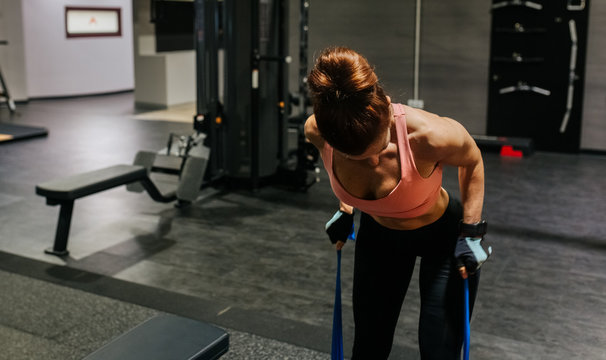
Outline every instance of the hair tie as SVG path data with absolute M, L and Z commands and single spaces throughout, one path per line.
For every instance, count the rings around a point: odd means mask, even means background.
M 345 101 L 349 98 L 350 94 L 347 93 L 337 89 L 334 94 L 334 95 L 336 102 L 341 102 Z

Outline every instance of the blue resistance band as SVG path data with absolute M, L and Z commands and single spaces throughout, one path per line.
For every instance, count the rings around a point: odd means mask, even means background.
M 341 281 L 340 277 L 341 261 L 341 250 L 337 250 L 337 269 L 336 280 L 335 297 L 333 315 L 332 343 L 331 360 L 344 360 L 343 347 L 342 322 L 341 290 Z
M 469 313 L 470 315 L 469 306 L 469 290 L 468 279 L 463 279 L 464 291 L 464 360 L 469 360 L 470 340 L 470 318 Z

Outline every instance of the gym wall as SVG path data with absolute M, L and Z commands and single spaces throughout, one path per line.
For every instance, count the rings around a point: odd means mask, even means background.
M 491 2 L 483 0 L 456 1 L 422 0 L 422 32 L 420 78 L 420 98 L 424 100 L 426 110 L 458 120 L 473 134 L 486 134 L 488 82 L 488 70 L 490 51 Z M 350 0 L 345 7 L 342 0 L 311 0 L 309 42 L 309 66 L 311 67 L 316 54 L 323 48 L 330 45 L 347 45 L 362 52 L 374 64 L 382 82 L 394 101 L 405 102 L 413 96 L 413 57 L 415 0 L 386 0 L 371 5 L 367 0 Z M 601 44 L 606 35 L 606 1 L 592 1 L 590 7 L 589 31 L 581 145 L 584 150 L 606 150 L 606 72 L 602 70 L 606 60 L 606 48 Z M 292 15 L 290 41 L 291 53 L 297 54 L 299 0 L 291 0 L 290 10 Z M 296 93 L 298 68 L 297 57 L 290 69 L 290 90 Z
M 586 70 L 581 141 L 581 149 L 592 150 L 606 151 L 606 72 L 604 69 L 606 62 L 606 49 L 604 46 L 604 39 L 606 39 L 606 2 L 599 0 L 595 0 L 590 3 Z
M 490 25 L 490 4 L 484 0 L 456 1 L 422 0 L 422 22 L 419 97 L 424 100 L 426 110 L 454 118 L 464 124 L 471 133 L 485 134 Z M 385 0 L 371 5 L 367 0 L 351 0 L 344 6 L 342 0 L 310 1 L 309 62 L 310 68 L 318 52 L 329 45 L 345 45 L 360 51 L 375 65 L 380 79 L 393 101 L 405 103 L 413 96 L 413 65 L 415 0 Z M 290 45 L 293 53 L 297 52 L 298 32 L 298 17 L 293 17 Z M 297 63 L 291 66 L 291 91 L 296 91 Z M 297 16 L 299 9 L 299 0 L 293 0 L 291 4 L 291 13 Z
M 102 1 L 78 0 L 19 0 L 22 7 L 24 56 L 27 98 L 66 96 L 103 93 L 134 89 L 132 17 L 132 9 L 131 0 L 106 0 Z M 65 29 L 65 6 L 108 7 L 121 8 L 122 37 L 100 37 L 66 38 Z

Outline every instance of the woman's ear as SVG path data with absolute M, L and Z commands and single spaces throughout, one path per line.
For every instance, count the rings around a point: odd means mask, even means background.
M 391 104 L 391 100 L 390 96 L 386 96 L 388 103 Z

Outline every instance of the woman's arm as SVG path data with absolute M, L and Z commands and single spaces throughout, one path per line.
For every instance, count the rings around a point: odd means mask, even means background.
M 353 214 L 355 208 L 341 201 L 339 201 L 339 210 L 348 214 Z M 341 250 L 345 244 L 345 241 L 337 241 L 336 245 L 336 249 L 339 250 Z
M 321 152 L 325 142 L 320 133 L 317 127 L 315 118 L 312 114 L 306 121 L 304 128 L 306 138 Z M 353 207 L 341 201 L 339 203 L 339 210 L 351 215 L 355 209 Z
M 306 120 L 304 127 L 304 132 L 307 139 L 321 152 L 324 146 L 325 142 L 320 133 L 317 127 L 316 121 L 313 115 Z M 341 201 L 339 203 L 339 210 L 349 215 L 353 214 L 354 208 L 351 206 Z M 347 234 L 343 240 L 344 241 L 338 240 L 335 245 L 337 250 L 341 250 L 344 245 L 347 238 Z
M 324 146 L 325 141 L 322 137 L 317 126 L 316 120 L 314 115 L 309 116 L 304 125 L 304 133 L 307 140 L 309 141 L 321 152 Z
M 417 151 L 419 151 L 424 160 L 458 167 L 459 186 L 463 208 L 463 224 L 478 224 L 482 219 L 482 212 L 484 197 L 484 168 L 481 153 L 474 140 L 462 125 L 454 120 L 423 112 L 425 118 L 415 123 L 419 131 L 413 131 Z M 474 273 L 490 255 L 491 249 L 482 247 L 483 234 L 470 238 L 462 233 L 457 242 L 455 254 L 459 263 L 459 271 L 463 278 L 467 278 L 469 272 Z
M 484 197 L 484 166 L 481 152 L 477 146 L 475 141 L 462 125 L 452 119 L 444 118 L 445 138 L 440 140 L 442 141 L 440 152 L 443 164 L 458 166 L 459 187 L 464 213 L 462 219 L 464 223 L 473 224 L 481 221 Z
M 427 162 L 434 164 L 439 163 L 458 167 L 460 193 L 464 211 L 463 222 L 471 224 L 481 221 L 484 196 L 484 168 L 481 153 L 474 140 L 464 127 L 453 119 L 439 116 L 417 109 L 407 112 L 411 115 L 414 128 L 411 134 L 411 143 L 415 144 L 415 155 Z

